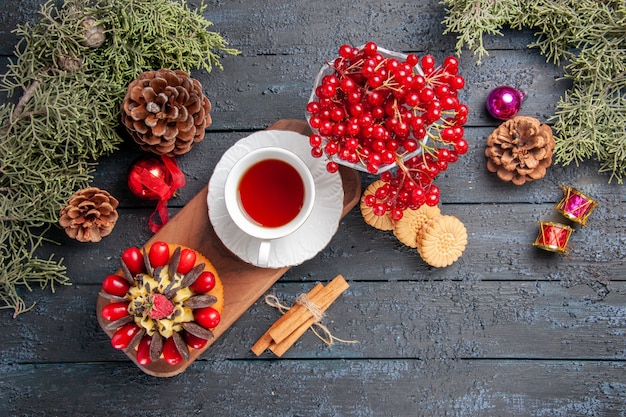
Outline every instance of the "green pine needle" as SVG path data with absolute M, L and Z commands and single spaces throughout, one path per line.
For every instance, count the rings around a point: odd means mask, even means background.
M 0 80 L 0 89 L 12 96 L 20 96 L 17 104 L 0 104 L 0 249 L 0 308 L 12 308 L 16 315 L 30 309 L 20 295 L 20 288 L 31 289 L 33 283 L 44 287 L 70 283 L 61 260 L 37 258 L 36 253 L 43 243 L 46 230 L 57 224 L 60 210 L 75 191 L 89 186 L 94 168 L 93 161 L 116 150 L 122 139 L 117 133 L 120 117 L 119 110 L 128 84 L 144 71 L 162 68 L 175 68 L 190 72 L 194 69 L 203 69 L 209 72 L 215 67 L 222 69 L 219 57 L 223 54 L 237 54 L 218 33 L 210 32 L 211 23 L 203 17 L 204 6 L 192 11 L 183 0 L 66 0 L 60 8 L 50 1 L 41 6 L 38 23 L 22 25 L 15 30 L 20 40 L 15 50 L 16 61 L 10 63 L 8 71 Z M 89 16 L 104 28 L 104 43 L 97 47 L 86 46 L 84 22 Z
M 535 31 L 536 40 L 528 46 L 538 48 L 547 60 L 559 65 L 564 62 L 565 78 L 573 81 L 572 88 L 564 94 L 557 105 L 553 119 L 556 140 L 555 161 L 564 165 L 578 164 L 586 160 L 596 160 L 600 166 L 599 171 L 609 173 L 609 182 L 615 180 L 621 184 L 626 176 L 626 4 L 624 0 L 541 0 L 530 2 L 518 0 L 483 1 L 477 0 L 443 0 L 442 4 L 446 6 L 445 33 L 457 33 L 456 50 L 460 54 L 464 46 L 475 52 L 479 64 L 487 52 L 482 42 L 485 35 L 501 34 L 500 29 L 506 26 L 519 29 L 529 28 Z

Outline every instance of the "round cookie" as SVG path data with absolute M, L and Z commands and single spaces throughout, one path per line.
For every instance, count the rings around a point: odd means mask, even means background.
M 429 220 L 423 227 L 418 236 L 417 245 L 418 252 L 425 262 L 434 267 L 443 267 L 448 266 L 455 262 L 462 254 L 467 244 L 467 232 L 465 227 L 459 219 L 453 216 L 447 215 L 443 215 L 436 218 Z
M 366 223 L 375 228 L 380 230 L 387 231 L 393 230 L 394 224 L 388 212 L 381 216 L 374 214 L 373 208 L 365 204 L 365 198 L 370 195 L 374 195 L 378 188 L 385 184 L 385 182 L 381 180 L 376 180 L 369 185 L 365 190 L 360 201 L 360 207 L 362 215 Z
M 402 218 L 394 222 L 394 227 L 393 231 L 395 236 L 404 244 L 412 248 L 416 248 L 418 244 L 417 241 L 418 235 L 425 223 L 430 220 L 440 216 L 441 212 L 439 206 L 429 206 L 424 204 L 415 210 L 409 209 L 405 210 Z

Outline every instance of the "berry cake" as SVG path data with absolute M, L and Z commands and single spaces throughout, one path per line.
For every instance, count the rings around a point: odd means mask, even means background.
M 142 369 L 153 368 L 168 375 L 174 374 L 187 367 L 214 336 L 212 331 L 219 324 L 224 304 L 224 289 L 218 274 L 209 260 L 199 253 L 185 246 L 169 244 L 159 241 L 142 250 L 132 247 L 123 251 L 121 258 L 121 272 L 106 277 L 102 284 L 98 309 L 99 319 L 104 329 L 111 337 L 113 348 L 125 351 Z

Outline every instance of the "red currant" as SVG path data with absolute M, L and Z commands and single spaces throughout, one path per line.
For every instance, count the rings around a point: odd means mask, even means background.
M 363 49 L 363 53 L 364 52 L 366 56 L 374 56 L 377 52 L 378 47 L 376 43 L 372 42 L 368 42 L 364 45 Z
M 366 197 L 365 202 L 378 215 L 388 214 L 394 220 L 400 219 L 407 208 L 417 208 L 424 204 L 435 205 L 439 203 L 439 189 L 432 181 L 461 155 L 469 151 L 462 126 L 468 121 L 468 106 L 459 102 L 458 91 L 465 87 L 465 79 L 458 74 L 459 62 L 455 56 L 446 57 L 441 66 L 436 66 L 434 57 L 429 53 L 420 58 L 415 54 L 409 54 L 403 59 L 386 56 L 374 42 L 368 42 L 360 49 L 344 43 L 338 49 L 338 56 L 331 63 L 331 72 L 326 73 L 314 91 L 316 98 L 308 103 L 306 109 L 310 126 L 316 133 L 308 137 L 313 157 L 334 156 L 338 159 L 325 162 L 327 171 L 336 173 L 342 161 L 361 164 L 370 174 L 378 174 L 381 168 L 397 162 L 401 169 L 384 171 L 379 177 L 386 183 L 374 195 Z M 403 160 L 410 153 L 416 153 L 420 148 L 420 142 L 429 135 L 428 152 Z
M 354 50 L 352 46 L 350 45 L 345 44 L 340 46 L 339 51 L 339 55 L 344 58 L 352 58 L 353 56 Z
M 333 161 L 331 161 L 326 164 L 326 170 L 330 173 L 335 173 L 338 171 L 338 167 L 339 168 L 337 163 Z
M 453 56 L 449 56 L 444 59 L 444 69 L 450 74 L 455 74 L 458 72 L 458 68 L 459 62 L 457 58 Z
M 468 142 L 461 138 L 457 140 L 454 146 L 455 149 L 457 153 L 461 155 L 465 154 L 468 150 Z
M 309 136 L 309 142 L 312 147 L 317 147 L 321 146 L 322 142 L 322 138 L 320 135 L 316 134 L 313 134 Z

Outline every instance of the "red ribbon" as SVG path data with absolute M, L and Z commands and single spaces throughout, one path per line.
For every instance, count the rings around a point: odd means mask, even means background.
M 161 155 L 161 160 L 165 168 L 164 173 L 165 178 L 157 177 L 150 172 L 150 170 L 143 167 L 136 167 L 136 174 L 135 179 L 146 189 L 150 191 L 158 202 L 155 210 L 150 216 L 148 221 L 150 230 L 154 233 L 158 232 L 167 222 L 169 217 L 168 213 L 167 204 L 169 200 L 179 188 L 185 187 L 186 181 L 185 176 L 178 166 L 176 160 L 172 157 Z M 157 221 L 156 215 L 161 221 Z

